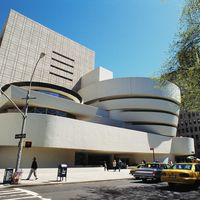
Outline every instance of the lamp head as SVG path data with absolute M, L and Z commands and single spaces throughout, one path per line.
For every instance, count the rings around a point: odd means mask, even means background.
M 40 54 L 40 58 L 43 58 L 46 54 L 43 52 Z

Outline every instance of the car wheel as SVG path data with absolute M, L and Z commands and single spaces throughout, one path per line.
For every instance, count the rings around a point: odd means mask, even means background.
M 161 182 L 161 179 L 160 178 L 156 178 L 155 182 L 156 181 L 157 182 Z
M 175 184 L 173 183 L 168 183 L 168 186 L 171 188 L 173 188 Z
M 148 180 L 143 178 L 142 181 L 142 182 L 146 183 L 147 181 Z
M 198 188 L 200 185 L 200 181 L 198 180 L 196 180 L 193 186 L 196 188 Z

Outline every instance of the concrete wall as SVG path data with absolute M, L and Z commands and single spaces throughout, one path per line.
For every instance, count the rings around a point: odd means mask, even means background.
M 150 148 L 154 148 L 157 154 L 168 154 L 172 153 L 175 154 L 182 151 L 182 154 L 191 154 L 192 144 L 186 141 L 190 139 L 185 137 L 185 146 L 187 147 L 185 151 L 183 151 L 181 146 L 176 146 L 176 140 L 173 143 L 177 148 L 172 147 L 172 136 L 170 137 L 153 134 L 126 129 L 103 125 L 61 117 L 43 114 L 29 113 L 25 132 L 27 136 L 25 140 L 32 141 L 32 146 L 38 148 L 42 147 L 51 148 L 72 149 L 88 151 L 119 153 L 121 154 L 126 153 L 147 153 L 152 154 Z M 17 146 L 18 141 L 14 137 L 15 134 L 19 134 L 21 129 L 21 116 L 17 113 L 5 113 L 0 115 L 1 128 L 0 137 L 1 137 L 0 144 L 2 146 Z
M 40 60 L 34 75 L 34 80 L 36 81 L 56 84 L 64 87 L 71 88 L 75 85 L 82 75 L 86 74 L 94 68 L 94 63 L 95 53 L 91 50 L 61 35 L 26 17 L 11 9 L 3 34 L 3 39 L 0 48 L 0 84 L 4 85 L 11 82 L 24 81 L 30 81 L 30 76 L 41 52 L 45 52 L 46 56 Z
M 21 167 L 23 168 L 27 168 L 31 167 L 32 159 L 34 157 L 36 157 L 38 162 L 38 166 L 43 168 L 47 168 L 58 167 L 58 165 L 62 163 L 67 163 L 69 167 L 70 166 L 74 166 L 75 151 L 71 150 L 62 149 L 54 148 L 39 148 L 34 147 L 30 148 L 23 148 L 21 163 Z M 15 168 L 18 148 L 13 146 L 6 146 L 2 147 L 1 145 L 0 150 L 0 168 Z

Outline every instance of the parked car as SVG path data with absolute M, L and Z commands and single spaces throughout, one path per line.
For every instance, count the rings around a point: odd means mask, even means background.
M 168 184 L 171 188 L 172 187 L 177 184 L 194 185 L 199 185 L 200 181 L 200 163 L 177 163 L 172 166 L 171 169 L 167 169 L 162 171 L 161 180 L 163 182 L 168 182 Z
M 131 167 L 130 172 L 128 172 L 132 175 L 134 175 L 135 171 L 139 168 L 141 168 L 145 166 L 146 165 L 142 163 L 140 164 L 139 164 L 136 166 Z
M 168 169 L 170 166 L 167 164 L 154 162 L 152 163 L 146 163 L 143 167 L 136 170 L 134 174 L 134 176 L 136 179 L 140 179 L 144 182 L 146 182 L 148 180 L 157 181 L 159 182 L 161 177 L 161 173 L 163 169 Z

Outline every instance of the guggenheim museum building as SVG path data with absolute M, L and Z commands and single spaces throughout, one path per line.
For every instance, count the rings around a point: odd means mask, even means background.
M 113 73 L 102 67 L 95 67 L 95 52 L 80 44 L 26 17 L 15 11 L 11 10 L 0 36 L 0 88 L 10 99 L 1 94 L 0 98 L 0 168 L 14 167 L 16 162 L 19 139 L 14 138 L 16 134 L 20 134 L 22 126 L 22 116 L 12 102 L 23 112 L 25 105 L 25 98 L 30 85 L 31 76 L 34 72 L 31 87 L 30 98 L 28 106 L 28 113 L 24 132 L 26 136 L 23 140 L 23 146 L 29 140 L 32 144 L 31 148 L 23 148 L 22 154 L 21 167 L 29 167 L 33 156 L 36 156 L 40 167 L 57 167 L 59 163 L 66 163 L 70 166 L 99 166 L 104 160 L 110 165 L 114 159 L 120 159 L 130 165 L 141 162 L 143 160 L 150 161 L 154 159 L 165 163 L 170 159 L 174 160 L 176 156 L 194 154 L 194 142 L 192 138 L 176 137 L 179 116 L 180 96 L 180 91 L 178 87 L 170 82 L 161 83 L 151 78 L 133 77 L 113 78 Z M 41 53 L 45 53 L 44 58 L 40 57 Z

